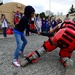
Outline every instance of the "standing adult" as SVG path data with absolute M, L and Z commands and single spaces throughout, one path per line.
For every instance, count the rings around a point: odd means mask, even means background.
M 50 29 L 49 21 L 50 20 L 46 19 L 46 31 L 48 32 Z
M 75 15 L 74 13 L 74 19 L 73 17 L 72 21 L 75 22 Z
M 66 18 L 65 16 L 64 21 L 66 20 L 70 20 L 69 15 L 70 14 L 66 14 Z
M 53 29 L 57 24 L 56 21 L 54 17 L 52 17 L 52 20 L 51 23 Z
M 36 22 L 36 27 L 38 32 L 41 32 L 42 23 L 41 18 L 38 18 Z
M 59 17 L 56 22 L 57 22 L 57 24 L 63 23 L 62 22 L 62 21 Z
M 5 14 L 2 14 L 1 23 L 2 21 L 2 26 L 1 26 L 3 30 L 3 33 L 4 37 L 7 37 L 6 31 L 8 26 L 7 22 L 8 24 L 8 22 L 5 16 Z
M 42 33 L 46 28 L 46 21 L 45 16 L 42 20 Z
M 19 10 L 17 10 L 14 16 L 14 25 L 18 24 L 21 18 L 21 14 L 20 14 Z

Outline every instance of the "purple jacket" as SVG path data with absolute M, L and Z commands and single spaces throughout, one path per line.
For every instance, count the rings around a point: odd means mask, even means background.
M 42 20 L 42 26 L 45 27 L 46 25 L 46 20 Z

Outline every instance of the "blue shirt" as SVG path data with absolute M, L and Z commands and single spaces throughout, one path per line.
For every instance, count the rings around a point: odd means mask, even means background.
M 18 30 L 14 29 L 14 33 L 21 35 L 24 35 L 24 32 L 19 32 Z

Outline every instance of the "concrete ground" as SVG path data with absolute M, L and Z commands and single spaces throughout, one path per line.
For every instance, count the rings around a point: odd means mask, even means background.
M 16 47 L 16 43 L 15 40 L 14 35 L 8 35 L 7 38 L 4 38 L 3 35 L 0 34 L 0 75 L 64 75 L 65 73 L 65 69 L 61 63 L 60 64 L 59 57 L 59 48 L 58 48 L 53 51 L 49 53 L 47 53 L 43 56 L 41 57 L 39 61 L 33 64 L 31 64 L 27 66 L 24 68 L 17 68 L 12 65 L 13 55 Z M 26 54 L 30 53 L 30 52 L 35 50 L 39 48 L 40 48 L 40 47 L 43 43 L 44 41 L 48 39 L 47 37 L 38 35 L 30 35 L 32 36 L 28 36 L 26 37 L 28 41 L 28 43 L 24 51 L 25 51 Z M 73 52 L 72 58 L 75 63 L 75 52 Z M 20 57 L 19 59 L 21 60 L 24 59 Z

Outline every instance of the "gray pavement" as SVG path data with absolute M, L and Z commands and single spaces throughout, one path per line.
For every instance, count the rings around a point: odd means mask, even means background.
M 33 64 L 31 64 L 27 66 L 24 68 L 17 68 L 12 65 L 13 55 L 16 47 L 16 43 L 14 37 L 14 35 L 8 35 L 7 38 L 4 38 L 3 35 L 0 34 L 0 75 L 64 75 L 65 73 L 65 69 L 61 63 L 60 64 L 59 57 L 59 48 L 58 48 L 51 52 L 46 54 L 39 59 L 39 61 Z M 48 39 L 48 38 L 44 36 L 32 35 L 30 36 L 28 36 L 26 37 L 28 41 L 28 43 L 24 51 L 25 51 L 26 54 L 30 53 L 30 52 L 35 50 L 39 48 L 40 48 L 40 47 L 43 43 L 44 41 Z M 74 61 L 75 63 L 75 52 L 73 52 L 72 58 Z M 24 58 L 19 57 L 19 60 L 21 60 Z
M 12 35 L 7 35 L 6 39 L 7 38 L 15 37 L 14 36 L 14 34 L 10 34 Z M 1 35 L 0 33 L 0 39 L 5 38 L 2 33 Z

